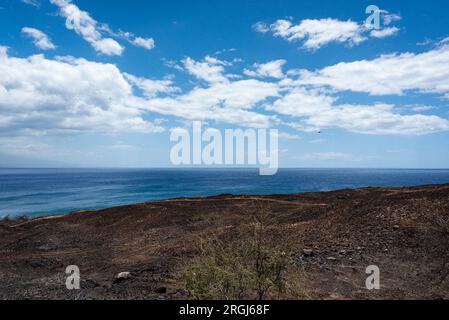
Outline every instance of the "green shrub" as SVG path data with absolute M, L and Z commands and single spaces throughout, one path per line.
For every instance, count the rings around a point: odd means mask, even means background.
M 191 299 L 204 300 L 230 300 L 253 299 L 264 300 L 284 297 L 295 298 L 305 298 L 296 277 L 298 270 L 291 270 L 295 267 L 291 262 L 289 246 L 286 241 L 282 240 L 282 231 L 271 226 L 265 216 L 257 216 L 254 223 L 239 231 L 227 231 L 220 236 L 215 236 L 208 240 L 199 240 L 199 253 L 185 269 L 182 275 L 182 279 Z M 287 276 L 292 276 L 288 280 Z

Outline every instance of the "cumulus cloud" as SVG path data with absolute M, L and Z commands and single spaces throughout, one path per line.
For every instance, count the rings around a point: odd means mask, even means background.
M 278 96 L 278 86 L 273 83 L 266 83 L 254 79 L 206 83 L 206 87 L 197 87 L 186 93 L 182 93 L 179 88 L 175 87 L 170 79 L 160 80 L 152 80 L 121 72 L 115 65 L 96 62 L 70 57 L 61 57 L 55 60 L 46 58 L 42 55 L 36 55 L 25 58 L 10 57 L 5 47 L 0 47 L 0 74 L 4 75 L 0 80 L 0 132 L 19 135 L 38 135 L 59 133 L 96 132 L 112 133 L 117 132 L 159 132 L 163 130 L 158 121 L 151 122 L 144 119 L 145 114 L 155 113 L 193 120 L 210 120 L 257 127 L 268 127 L 276 120 L 274 116 L 263 115 L 251 110 L 267 98 Z M 223 64 L 213 58 L 206 58 L 206 63 Z
M 372 60 L 364 60 L 340 63 L 314 72 L 302 71 L 301 84 L 328 86 L 339 91 L 345 91 L 364 92 L 374 95 L 401 95 L 410 90 L 445 94 L 449 93 L 449 49 L 449 44 L 423 53 L 416 54 L 414 53 L 408 53 L 384 55 Z
M 364 24 L 360 24 L 351 20 L 343 21 L 336 19 L 328 18 L 326 19 L 306 19 L 301 21 L 295 25 L 292 21 L 283 19 L 278 20 L 270 25 L 259 22 L 253 25 L 253 29 L 258 32 L 265 33 L 271 31 L 275 37 L 280 37 L 290 42 L 302 41 L 304 48 L 310 50 L 316 50 L 332 42 L 339 43 L 344 43 L 350 46 L 357 45 L 370 37 L 383 38 L 396 34 L 399 30 L 395 27 L 390 27 L 383 29 L 370 31 Z M 385 26 L 392 22 L 398 20 L 397 15 L 384 15 Z
M 253 25 L 253 29 L 257 32 L 262 33 L 266 33 L 270 31 L 270 27 L 266 24 L 262 22 L 258 22 Z
M 180 89 L 174 86 L 172 80 L 153 80 L 140 77 L 137 77 L 127 73 L 123 74 L 127 80 L 142 91 L 143 95 L 148 98 L 152 98 L 162 93 L 174 93 L 180 91 Z
M 333 127 L 340 128 L 353 132 L 367 134 L 376 134 L 415 135 L 420 135 L 449 130 L 449 120 L 438 117 L 439 116 L 415 114 L 417 115 L 402 115 L 395 112 L 394 106 L 385 104 L 366 105 L 336 104 L 337 99 L 327 95 L 317 90 L 311 90 L 301 87 L 297 87 L 292 89 L 281 98 L 277 100 L 267 108 L 278 113 L 294 117 L 300 119 L 298 123 L 293 123 L 291 126 L 299 130 L 310 131 Z
M 188 57 L 182 61 L 182 67 L 172 61 L 170 65 L 176 65 L 178 70 L 182 69 L 202 82 L 198 86 L 187 92 L 182 92 L 177 88 L 168 92 L 174 95 L 163 97 L 159 96 L 151 99 L 147 99 L 143 104 L 146 110 L 166 115 L 170 115 L 189 120 L 209 120 L 238 125 L 254 127 L 268 127 L 277 122 L 276 116 L 265 115 L 252 110 L 259 106 L 269 98 L 279 97 L 279 85 L 254 79 L 240 79 L 241 75 L 226 74 L 226 67 L 231 66 L 230 62 L 221 60 L 207 55 L 201 62 Z M 151 80 L 148 84 L 149 88 L 154 88 L 155 82 Z M 135 83 L 135 79 L 127 77 Z
M 85 40 L 99 53 L 110 56 L 118 55 L 121 56 L 125 48 L 114 39 L 112 37 L 120 39 L 124 40 L 135 46 L 150 50 L 155 47 L 155 43 L 154 39 L 141 37 L 137 36 L 130 32 L 118 31 L 120 32 L 115 32 L 109 28 L 108 24 L 102 24 L 93 19 L 88 12 L 83 11 L 70 0 L 50 0 L 51 3 L 59 7 L 59 14 L 66 18 L 66 27 L 71 30 L 73 30 Z M 110 37 L 105 37 L 105 35 L 109 35 Z
M 116 55 L 121 55 L 125 49 L 118 42 L 111 38 L 104 38 L 100 30 L 101 29 L 97 21 L 92 18 L 87 12 L 81 10 L 69 0 L 50 0 L 51 3 L 59 7 L 59 11 L 60 15 L 66 18 L 66 27 L 71 30 L 73 30 L 85 40 L 98 52 L 109 56 Z
M 203 61 L 196 61 L 189 57 L 183 60 L 184 67 L 187 72 L 199 79 L 205 81 L 209 83 L 225 83 L 229 81 L 227 77 L 224 74 L 226 62 L 217 59 L 207 55 Z
M 208 56 L 198 62 L 188 57 L 183 61 L 183 70 L 201 81 L 193 88 L 185 92 L 176 86 L 172 78 L 159 79 L 149 79 L 122 72 L 117 66 L 70 57 L 51 59 L 38 55 L 22 58 L 11 57 L 4 46 L 0 48 L 0 87 L 0 132 L 9 134 L 36 135 L 65 132 L 157 132 L 162 130 L 160 121 L 148 122 L 146 115 L 154 114 L 165 115 L 187 120 L 215 121 L 239 126 L 268 127 L 279 124 L 285 124 L 300 131 L 311 131 L 329 128 L 340 128 L 348 131 L 369 134 L 402 134 L 417 135 L 449 130 L 449 120 L 433 115 L 411 114 L 402 115 L 396 106 L 379 103 L 371 105 L 338 104 L 337 93 L 348 89 L 337 88 L 314 80 L 321 72 L 283 72 L 281 66 L 286 62 L 281 60 L 264 64 L 258 64 L 253 71 L 257 76 L 274 78 L 268 81 L 229 75 L 225 72 L 230 63 Z M 439 73 L 433 82 L 440 91 L 445 88 L 437 85 L 436 78 L 443 83 L 445 78 Z M 433 63 L 440 63 L 445 60 L 439 55 Z M 361 87 L 364 82 L 359 79 L 356 84 Z M 380 80 L 372 82 L 379 86 Z M 333 87 L 331 91 L 322 87 Z M 283 138 L 297 138 L 292 135 Z M 441 65 L 433 68 L 441 70 Z M 400 57 L 394 55 L 388 58 Z
M 149 100 L 146 105 L 149 110 L 163 114 L 174 115 L 185 119 L 196 120 L 213 120 L 232 124 L 255 127 L 268 127 L 276 122 L 276 117 L 262 114 L 252 111 L 253 108 L 263 102 L 270 97 L 275 97 L 279 96 L 277 84 L 264 82 L 253 79 L 245 80 L 218 82 L 213 82 L 207 87 L 197 87 L 187 93 L 173 97 L 157 98 Z
M 391 36 L 399 32 L 399 29 L 396 27 L 390 27 L 386 28 L 378 30 L 372 30 L 370 33 L 371 36 L 377 38 L 383 38 Z
M 111 38 L 106 38 L 97 40 L 91 42 L 92 47 L 98 52 L 99 52 L 105 55 L 112 56 L 116 55 L 120 56 L 123 53 L 124 49 L 118 42 Z
M 270 77 L 280 79 L 284 77 L 284 74 L 282 70 L 283 65 L 285 65 L 287 61 L 280 59 L 282 60 L 277 60 L 273 61 L 263 64 L 256 64 L 253 66 L 256 70 L 251 70 L 245 69 L 244 72 L 245 75 L 253 77 Z
M 150 38 L 146 39 L 147 38 L 137 37 L 132 40 L 132 42 L 133 44 L 140 47 L 150 50 L 154 48 L 155 47 L 155 43 L 154 39 Z
M 402 16 L 398 14 L 394 14 L 387 12 L 389 11 L 382 10 L 381 12 L 383 15 L 383 20 L 384 24 L 388 26 L 389 25 L 393 22 L 394 22 L 402 20 Z
M 273 125 L 280 122 L 279 116 L 286 116 L 289 120 L 298 119 L 291 126 L 301 131 L 312 131 L 324 128 L 340 128 L 348 131 L 367 134 L 401 134 L 418 135 L 449 130 L 449 124 L 448 120 L 435 116 L 417 114 L 413 115 L 403 115 L 397 112 L 395 106 L 386 104 L 364 105 L 338 104 L 338 98 L 331 95 L 321 89 L 307 89 L 303 83 L 288 78 L 282 71 L 281 66 L 285 64 L 284 60 L 275 61 L 265 64 L 257 64 L 255 71 L 243 70 L 247 76 L 273 77 L 281 80 L 277 82 L 268 82 L 252 79 L 232 81 L 226 76 L 225 67 L 227 63 L 208 56 L 202 62 L 197 62 L 188 57 L 184 62 L 186 71 L 207 83 L 206 87 L 197 87 L 187 93 L 171 97 L 151 99 L 146 105 L 149 110 L 160 113 L 174 115 L 186 119 L 213 120 L 236 124 L 260 127 Z M 265 105 L 266 110 L 276 112 L 274 116 L 256 112 L 255 107 Z
M 46 59 L 43 55 L 37 55 L 26 58 L 9 57 L 6 47 L 0 47 L 0 106 L 0 131 L 12 134 L 31 134 L 35 135 L 59 132 L 160 132 L 162 128 L 142 119 L 143 111 L 139 107 L 139 100 L 133 93 L 133 89 L 131 85 L 117 67 L 113 65 L 72 58 L 61 58 L 57 60 Z
M 120 30 L 119 32 L 115 32 L 109 28 L 109 26 L 103 24 L 102 27 L 103 30 L 112 36 L 125 40 L 134 46 L 140 47 L 148 50 L 152 50 L 155 46 L 155 42 L 153 38 L 147 38 L 136 36 L 134 33 L 130 32 L 125 32 Z
M 34 45 L 38 48 L 42 50 L 46 50 L 55 49 L 56 47 L 52 42 L 50 38 L 43 32 L 37 29 L 28 27 L 24 27 L 21 31 L 26 35 L 31 38 L 32 38 Z
M 449 95 L 449 84 L 446 80 L 449 76 L 449 46 L 443 46 L 420 54 L 409 53 L 385 55 L 375 59 L 341 63 L 312 72 L 304 70 L 292 72 L 287 72 L 288 77 L 281 80 L 280 84 L 285 90 L 283 96 L 271 104 L 267 105 L 267 109 L 287 116 L 296 117 L 297 121 L 288 124 L 298 130 L 307 131 L 319 130 L 323 128 L 340 128 L 348 131 L 366 134 L 422 135 L 449 130 L 449 120 L 435 115 L 410 114 L 410 111 L 419 112 L 432 110 L 428 106 L 398 106 L 382 103 L 377 103 L 372 105 L 360 104 L 339 104 L 336 94 L 346 91 L 350 91 L 366 93 L 373 95 L 404 95 L 409 91 L 423 93 L 436 93 L 444 95 Z M 401 114 L 399 110 L 408 110 L 407 114 Z
M 303 46 L 308 49 L 318 49 L 331 42 L 347 43 L 351 45 L 355 45 L 367 39 L 362 34 L 364 29 L 357 23 L 349 20 L 347 21 L 341 21 L 331 18 L 318 20 L 310 19 L 303 20 L 297 25 L 293 25 L 292 21 L 284 20 L 279 20 L 270 26 L 274 35 L 281 37 L 291 42 L 299 40 L 304 40 Z
M 415 105 L 411 106 L 411 109 L 416 112 L 430 111 L 431 110 L 435 109 L 435 107 L 434 106 L 420 105 Z

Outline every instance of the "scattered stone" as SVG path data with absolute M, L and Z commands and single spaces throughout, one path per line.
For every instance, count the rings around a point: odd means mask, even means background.
M 338 259 L 334 257 L 328 257 L 327 260 L 330 261 L 335 261 Z
M 400 228 L 400 226 L 398 225 L 394 225 L 393 228 L 395 230 L 399 230 Z
M 313 256 L 314 253 L 312 249 L 304 249 L 303 251 L 303 255 L 306 256 Z
M 178 290 L 177 293 L 182 296 L 186 296 L 188 295 L 188 291 L 186 289 L 182 288 Z
M 118 274 L 117 277 L 118 278 L 130 278 L 131 274 L 130 272 L 122 272 Z
M 120 273 L 116 276 L 116 277 L 114 281 L 114 283 L 119 283 L 127 280 L 132 277 L 130 272 L 122 272 Z
M 341 255 L 346 255 L 347 251 L 346 250 L 342 250 L 338 253 Z

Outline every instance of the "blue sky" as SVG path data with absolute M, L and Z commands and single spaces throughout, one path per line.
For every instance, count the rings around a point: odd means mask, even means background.
M 278 128 L 280 132 L 280 165 L 286 167 L 358 167 L 449 168 L 449 40 L 448 21 L 449 3 L 445 1 L 223 1 L 173 1 L 1 0 L 0 6 L 0 166 L 53 167 L 170 167 L 170 129 L 187 126 L 195 119 L 215 128 L 258 127 Z M 379 31 L 365 27 L 366 7 L 373 3 L 382 10 Z

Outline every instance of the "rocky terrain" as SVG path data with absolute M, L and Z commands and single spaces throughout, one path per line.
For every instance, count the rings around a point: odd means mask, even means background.
M 238 196 L 224 195 L 210 198 L 178 199 L 140 204 L 95 211 L 86 211 L 29 220 L 0 221 L 0 299 L 190 299 L 184 280 L 180 275 L 200 253 L 199 243 L 213 237 L 230 244 L 246 232 L 261 212 L 269 223 L 267 241 L 277 242 L 277 234 L 281 234 L 286 244 L 290 270 L 297 270 L 299 277 L 292 278 L 289 270 L 285 274 L 287 284 L 296 281 L 307 299 L 449 299 L 449 185 L 395 189 L 367 189 L 293 195 L 253 196 Z M 66 290 L 66 269 L 70 264 L 79 266 L 81 274 L 81 290 Z M 366 267 L 374 264 L 380 268 L 380 290 L 366 290 Z M 293 299 L 297 297 L 286 293 L 278 298 Z

